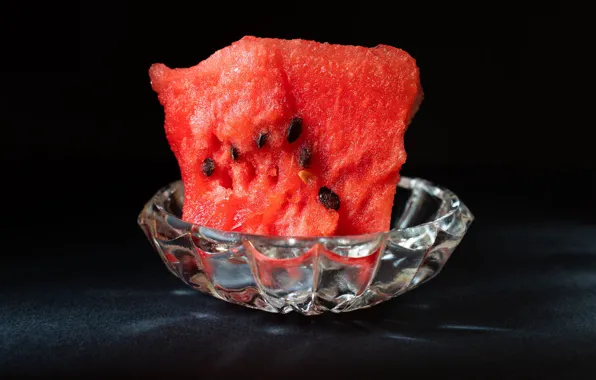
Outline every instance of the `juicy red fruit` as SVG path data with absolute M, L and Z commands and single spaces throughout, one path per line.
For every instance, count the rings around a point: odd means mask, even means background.
M 350 235 L 389 230 L 392 206 L 401 167 L 407 158 L 403 143 L 404 133 L 422 98 L 418 69 L 413 58 L 400 49 L 382 45 L 372 48 L 324 44 L 311 41 L 268 39 L 245 37 L 191 68 L 171 69 L 162 64 L 154 64 L 150 70 L 151 83 L 164 107 L 166 136 L 179 164 L 185 189 L 183 219 L 193 223 L 221 229 L 271 235 L 315 236 Z

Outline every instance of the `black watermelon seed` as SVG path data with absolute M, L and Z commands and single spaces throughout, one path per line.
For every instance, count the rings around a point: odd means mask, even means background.
M 326 187 L 321 187 L 319 191 L 319 199 L 325 208 L 329 209 L 338 210 L 340 207 L 340 201 L 339 196 L 330 189 Z
M 286 137 L 288 142 L 291 143 L 295 142 L 300 136 L 300 135 L 302 131 L 302 119 L 300 118 L 294 118 L 290 123 L 289 128 L 288 126 Z
M 309 148 L 305 146 L 303 146 L 300 150 L 298 159 L 299 165 L 300 167 L 304 169 L 309 167 L 310 165 L 311 156 L 311 152 Z
M 230 145 L 230 155 L 233 161 L 236 161 L 238 157 L 239 153 L 237 149 L 232 145 L 231 147 Z
M 268 135 L 268 133 L 264 132 L 260 132 L 260 133 L 256 140 L 256 144 L 258 149 L 262 148 L 267 141 Z
M 212 175 L 214 171 L 215 167 L 215 163 L 212 158 L 207 158 L 203 161 L 202 166 L 202 170 L 204 174 L 208 177 Z

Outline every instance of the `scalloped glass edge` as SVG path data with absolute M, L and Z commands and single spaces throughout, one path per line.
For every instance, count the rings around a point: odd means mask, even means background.
M 402 211 L 393 218 L 391 231 L 355 236 L 312 237 L 292 237 L 264 236 L 224 231 L 188 223 L 179 218 L 183 197 L 183 184 L 179 180 L 160 189 L 147 203 L 138 217 L 139 225 L 170 271 L 188 285 L 199 291 L 229 302 L 274 313 L 298 312 L 305 315 L 315 315 L 330 311 L 335 313 L 351 311 L 372 306 L 402 294 L 435 277 L 441 270 L 469 228 L 475 217 L 453 192 L 422 179 L 401 177 L 398 192 L 408 190 L 409 196 L 403 202 Z

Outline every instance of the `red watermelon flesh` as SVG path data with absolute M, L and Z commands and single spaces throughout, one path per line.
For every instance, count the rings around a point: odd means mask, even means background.
M 246 37 L 220 50 L 194 67 L 171 69 L 162 64 L 154 64 L 150 69 L 151 84 L 165 110 L 166 136 L 179 164 L 185 191 L 183 220 L 219 229 L 268 235 L 305 236 L 354 235 L 388 230 L 399 171 L 407 158 L 402 138 L 422 99 L 418 68 L 413 58 L 402 50 L 384 45 L 373 48 L 327 44 L 310 41 Z

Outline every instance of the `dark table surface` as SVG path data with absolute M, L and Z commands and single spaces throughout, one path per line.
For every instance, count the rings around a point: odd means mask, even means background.
M 276 315 L 235 306 L 192 291 L 169 273 L 135 224 L 136 214 L 150 195 L 162 185 L 163 178 L 140 177 L 135 185 L 114 188 L 113 184 L 125 180 L 116 175 L 111 183 L 84 182 L 77 184 L 83 188 L 94 185 L 94 197 L 65 198 L 60 187 L 47 186 L 45 200 L 32 201 L 39 216 L 36 223 L 16 212 L 3 226 L 4 256 L 0 272 L 0 376 L 63 376 L 98 377 L 121 374 L 149 377 L 192 376 L 198 378 L 225 378 L 237 374 L 246 378 L 315 377 L 329 374 L 340 378 L 361 378 L 372 374 L 415 377 L 452 376 L 467 378 L 577 378 L 596 371 L 596 227 L 593 198 L 585 198 L 593 186 L 592 178 L 583 179 L 583 192 L 570 197 L 571 191 L 563 182 L 553 185 L 550 176 L 527 176 L 522 173 L 512 182 L 521 187 L 504 186 L 495 190 L 492 177 L 446 174 L 422 173 L 425 177 L 450 187 L 463 198 L 478 218 L 442 273 L 418 289 L 370 309 L 343 314 L 306 317 L 295 314 Z M 83 219 L 79 210 L 89 210 Z

